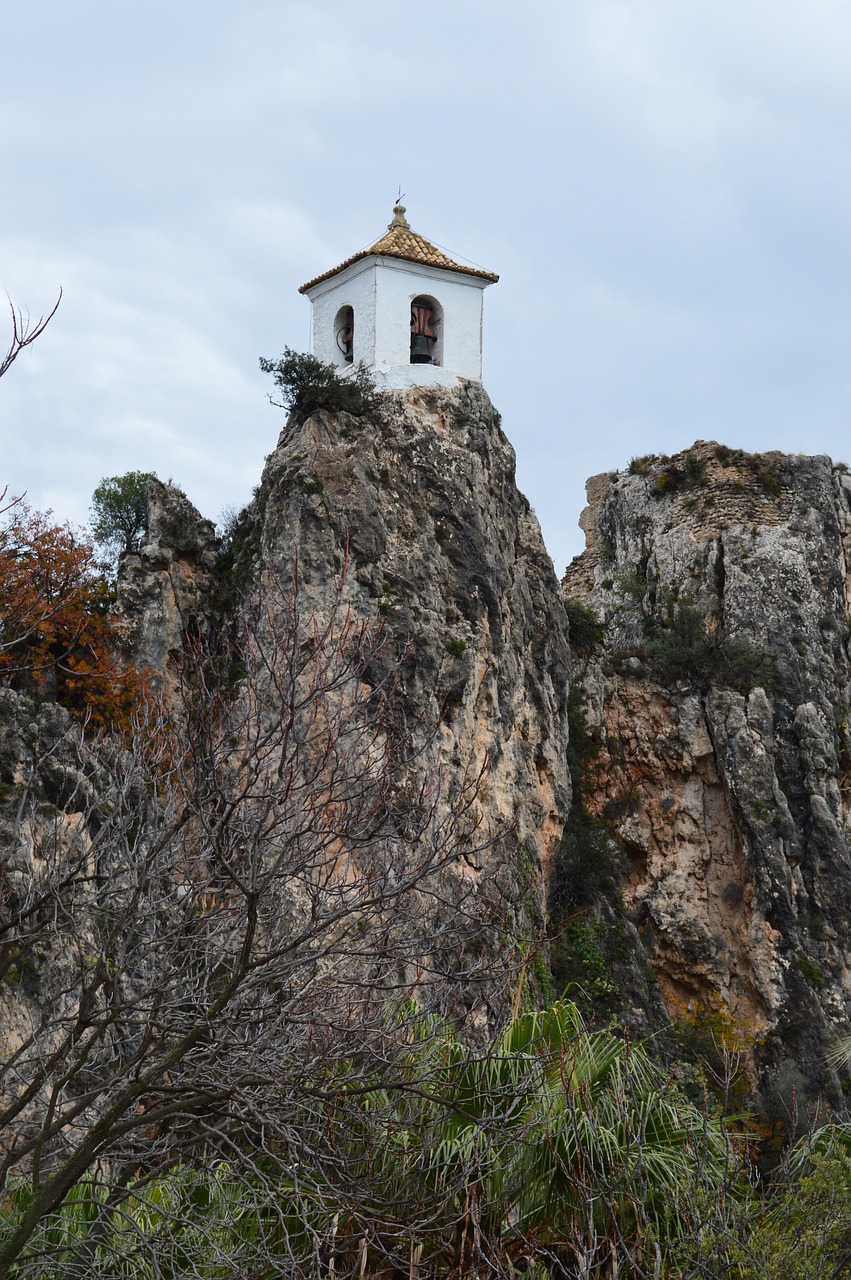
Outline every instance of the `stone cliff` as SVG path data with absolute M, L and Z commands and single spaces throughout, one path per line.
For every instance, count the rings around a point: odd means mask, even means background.
M 473 776 L 486 765 L 477 803 L 484 827 L 506 831 L 486 862 L 464 871 L 472 879 L 508 874 L 515 929 L 523 947 L 546 920 L 555 990 L 573 982 L 597 1016 L 616 1015 L 635 1031 L 716 1051 L 731 1046 L 740 1054 L 751 1094 L 783 1120 L 806 1099 L 840 1100 L 841 1085 L 824 1054 L 851 1027 L 849 802 L 851 779 L 848 556 L 851 552 L 851 478 L 827 459 L 746 454 L 703 442 L 677 457 L 635 459 L 627 472 L 593 478 L 582 520 L 588 548 L 569 568 L 560 594 L 535 518 L 514 483 L 514 456 L 486 394 L 472 382 L 457 391 L 424 388 L 390 395 L 381 413 L 364 418 L 323 411 L 287 422 L 252 502 L 235 525 L 227 552 L 216 561 L 211 528 L 174 489 L 152 486 L 148 535 L 140 555 L 123 564 L 121 602 L 129 648 L 173 683 L 189 635 L 213 644 L 259 604 L 270 581 L 294 582 L 317 618 L 341 604 L 357 619 L 381 619 L 388 639 L 386 662 L 398 668 L 394 697 L 410 748 L 405 770 L 416 778 Z M 547 985 L 539 951 L 532 966 Z
M 588 548 L 568 569 L 563 583 L 569 609 L 592 608 L 597 628 L 579 673 L 590 749 L 587 754 L 587 804 L 622 850 L 625 915 L 638 927 L 674 1025 L 701 1027 L 743 1051 L 754 1085 L 782 1119 L 806 1099 L 840 1100 L 840 1086 L 824 1054 L 851 1026 L 851 864 L 849 802 L 851 796 L 849 562 L 851 547 L 851 477 L 825 457 L 750 455 L 701 441 L 677 457 L 635 459 L 627 472 L 596 477 L 588 484 L 589 504 L 582 517 Z
M 146 534 L 139 552 L 123 556 L 120 568 L 118 610 L 125 650 L 137 666 L 158 672 L 166 687 L 172 690 L 179 672 L 187 637 L 208 630 L 214 605 L 217 546 L 214 525 L 203 518 L 180 490 L 155 478 L 149 481 Z
M 121 1106 L 137 1107 L 138 1054 L 151 1053 L 150 1089 L 167 1093 L 169 1126 L 177 1071 L 209 1045 L 198 1098 L 239 1076 L 253 1121 L 257 1078 L 254 1044 L 292 1076 L 339 1035 L 347 1066 L 367 1027 L 385 1055 L 389 1001 L 450 1017 L 470 1042 L 483 1045 L 522 998 L 540 1003 L 567 991 L 599 1027 L 612 1018 L 624 1036 L 644 1036 L 695 1098 L 708 1086 L 731 1113 L 745 1107 L 763 1118 L 764 1154 L 811 1120 L 844 1113 L 849 1084 L 827 1055 L 851 1027 L 851 476 L 826 458 L 753 455 L 702 441 L 678 456 L 634 459 L 626 471 L 592 478 L 582 522 L 588 545 L 558 584 L 535 517 L 514 483 L 514 454 L 480 385 L 409 390 L 357 412 L 292 413 L 250 502 L 221 540 L 178 488 L 152 481 L 143 547 L 120 563 L 117 610 L 121 648 L 161 686 L 142 733 L 93 734 L 34 684 L 0 689 L 0 901 L 14 928 L 0 950 L 0 1102 L 8 1103 L 7 1159 L 26 1168 L 45 1116 L 64 1107 L 60 1143 L 75 1142 L 83 1107 L 93 1128 L 116 1081 L 131 1081 Z M 210 1034 L 225 971 L 228 1015 Z M 69 1046 L 94 1029 L 68 1070 Z M 148 1101 L 135 1117 L 150 1126 Z
M 545 908 L 545 884 L 570 806 L 567 716 L 569 654 L 564 606 L 536 518 L 514 484 L 514 453 L 481 386 L 468 382 L 458 390 L 416 388 L 388 394 L 380 413 L 366 417 L 322 411 L 288 420 L 253 500 L 235 525 L 228 548 L 213 573 L 210 528 L 179 493 L 157 483 L 151 488 L 149 530 L 139 556 L 124 558 L 119 601 L 129 652 L 173 681 L 187 635 L 232 632 L 269 597 L 270 584 L 287 592 L 297 575 L 302 607 L 321 620 L 341 605 L 353 618 L 379 620 L 387 637 L 383 669 L 372 672 L 376 684 L 395 669 L 394 708 L 407 740 L 405 780 L 443 778 L 448 806 L 458 779 L 482 776 L 476 801 L 483 832 L 503 830 L 485 865 L 466 866 L 467 878 L 504 877 L 519 939 L 538 933 Z
M 391 396 L 378 422 L 363 422 L 321 412 L 283 435 L 266 468 L 257 500 L 260 563 L 283 574 L 297 553 L 300 575 L 320 609 L 327 599 L 329 581 L 341 573 L 348 546 L 347 602 L 360 615 L 380 615 L 402 659 L 405 714 L 410 734 L 430 739 L 431 766 L 476 771 L 489 760 L 486 790 L 490 818 L 512 822 L 516 840 L 534 867 L 547 869 L 569 808 L 570 796 L 565 756 L 568 655 L 562 602 L 552 589 L 554 577 L 536 518 L 514 483 L 514 456 L 486 394 L 472 382 L 459 392 L 423 388 Z

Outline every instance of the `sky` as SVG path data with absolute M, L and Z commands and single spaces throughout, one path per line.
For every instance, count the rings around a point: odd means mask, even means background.
M 625 466 L 633 455 L 674 452 L 704 438 L 751 450 L 827 453 L 850 462 L 851 362 L 851 4 L 842 0 L 365 0 L 149 0 L 142 6 L 101 0 L 30 0 L 3 13 L 0 108 L 0 288 L 36 319 L 64 292 L 54 321 L 0 382 L 0 483 L 61 518 L 85 523 L 92 491 L 102 477 L 148 469 L 179 484 L 211 520 L 248 500 L 283 424 L 257 358 L 309 347 L 310 306 L 297 287 L 380 237 L 401 187 L 411 227 L 452 254 L 501 274 L 484 295 L 484 382 L 517 453 L 518 482 L 537 512 L 557 572 L 584 546 L 578 524 L 587 476 Z

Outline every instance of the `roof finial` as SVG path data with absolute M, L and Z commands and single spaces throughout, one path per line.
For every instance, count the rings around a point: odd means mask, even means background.
M 404 197 L 399 184 L 396 202 L 393 208 L 393 221 L 388 226 L 389 231 L 397 227 L 407 230 L 411 229 L 405 217 L 406 209 L 400 202 Z

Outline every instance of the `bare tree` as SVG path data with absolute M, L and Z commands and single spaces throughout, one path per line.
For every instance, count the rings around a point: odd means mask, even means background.
M 495 875 L 475 872 L 503 833 L 485 829 L 477 802 L 481 775 L 454 780 L 451 801 L 439 770 L 427 775 L 408 758 L 394 710 L 399 669 L 380 625 L 351 616 L 339 590 L 322 618 L 302 611 L 297 574 L 291 587 L 271 580 L 248 617 L 239 649 L 224 657 L 191 645 L 178 709 L 151 708 L 124 744 L 54 734 L 35 753 L 2 842 L 8 849 L 0 887 L 0 974 L 10 1014 L 0 1061 L 0 1178 L 28 1188 L 23 1209 L 0 1244 L 0 1275 L 41 1276 L 39 1252 L 28 1252 L 40 1226 L 86 1178 L 99 1184 L 91 1228 L 58 1275 L 84 1275 L 101 1220 L 151 1181 L 179 1168 L 214 1181 L 223 1169 L 251 1193 L 282 1181 L 303 1196 L 316 1184 L 344 1186 L 353 1177 L 345 1152 L 327 1140 L 328 1105 L 349 1107 L 360 1124 L 362 1096 L 390 1083 L 410 1045 L 410 1008 L 452 1010 L 460 1017 L 500 983 L 500 937 L 511 911 Z M 61 803 L 48 806 L 43 797 L 44 776 L 60 775 Z
M 0 378 L 6 373 L 22 350 L 33 343 L 44 331 L 56 312 L 62 299 L 62 288 L 51 311 L 34 322 L 28 313 L 24 313 L 9 300 L 9 307 L 12 325 L 12 335 L 7 353 L 0 360 Z

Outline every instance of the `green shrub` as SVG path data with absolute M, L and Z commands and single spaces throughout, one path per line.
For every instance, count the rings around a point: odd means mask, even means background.
M 580 1006 L 586 1005 L 598 1015 L 617 991 L 613 978 L 613 968 L 609 955 L 611 926 L 599 916 L 590 914 L 565 921 L 551 944 L 553 955 L 553 969 L 557 988 L 567 991 L 578 999 Z
M 555 852 L 550 882 L 549 909 L 552 918 L 560 917 L 573 910 L 589 908 L 601 895 L 615 904 L 620 898 L 622 869 L 620 856 L 616 846 L 602 822 L 588 815 L 578 804 L 572 810 L 561 841 Z
M 377 390 L 372 375 L 361 366 L 351 376 L 341 377 L 333 365 L 321 361 L 311 354 L 296 352 L 286 347 L 282 357 L 276 361 L 260 358 L 260 367 L 263 372 L 271 373 L 282 397 L 280 401 L 272 399 L 272 403 L 291 411 L 302 421 L 319 410 L 348 413 L 354 416 L 364 416 L 378 412 L 384 402 L 384 395 Z
M 589 657 L 602 642 L 604 629 L 602 621 L 593 609 L 581 601 L 569 597 L 566 601 L 566 609 L 569 625 L 569 639 L 572 650 L 581 657 Z
M 817 987 L 823 987 L 827 981 L 823 972 L 817 963 L 804 954 L 797 955 L 797 964 L 800 972 L 811 984 Z
M 600 539 L 599 548 L 599 552 L 601 563 L 605 565 L 609 565 L 614 563 L 616 559 L 616 547 L 613 539 L 610 535 L 603 533 Z
M 742 450 L 733 449 L 724 445 L 718 445 L 715 450 L 715 457 L 723 466 L 732 465 L 740 465 L 747 456 Z
M 761 470 L 758 474 L 757 478 L 760 485 L 766 495 L 772 497 L 777 497 L 782 493 L 784 486 L 781 477 L 775 472 L 768 470 Z
M 707 480 L 706 460 L 688 451 L 683 457 L 681 466 L 668 461 L 654 473 L 651 491 L 653 496 L 660 497 L 686 490 L 699 488 L 705 485 Z
M 782 1277 L 786 1280 L 830 1280 L 851 1276 L 851 1156 L 837 1143 L 816 1153 L 805 1163 L 804 1171 L 773 1197 L 767 1212 L 758 1219 L 744 1238 L 731 1243 L 727 1254 L 736 1280 L 761 1280 L 765 1277 Z
M 757 687 L 773 688 L 774 674 L 770 655 L 746 638 L 731 635 L 722 628 L 708 631 L 703 614 L 693 606 L 684 604 L 675 607 L 666 621 L 650 623 L 642 651 L 643 659 L 660 682 L 668 684 L 685 683 L 706 692 L 711 686 L 727 687 L 744 694 Z
M 681 474 L 675 466 L 669 465 L 661 469 L 655 474 L 651 491 L 653 497 L 662 497 L 676 492 L 681 486 Z
M 782 461 L 758 454 L 751 454 L 739 449 L 733 449 L 720 444 L 715 450 L 715 457 L 722 466 L 735 468 L 740 472 L 744 473 L 731 482 L 734 488 L 743 491 L 748 490 L 749 484 L 757 484 L 766 496 L 774 498 L 779 497 L 785 487 L 783 478 Z
M 590 774 L 592 762 L 599 749 L 599 737 L 587 727 L 581 692 L 573 685 L 568 696 L 568 746 L 567 755 L 573 793 L 570 813 L 560 842 L 555 852 L 548 893 L 548 911 L 551 929 L 551 951 L 554 976 L 562 988 L 569 980 L 587 988 L 601 975 L 597 971 L 589 977 L 583 970 L 572 930 L 580 924 L 573 918 L 577 912 L 586 912 L 596 907 L 602 898 L 617 908 L 621 908 L 621 887 L 622 869 L 619 851 L 604 824 L 587 810 L 586 795 L 594 783 Z
M 707 465 L 705 460 L 692 453 L 687 453 L 685 457 L 682 473 L 683 479 L 683 487 L 690 488 L 702 486 L 706 483 L 707 475 Z
M 242 594 L 245 584 L 249 579 L 252 569 L 261 552 L 264 502 L 261 491 L 256 491 L 253 502 L 228 518 L 221 542 L 216 564 L 216 587 L 214 599 L 214 611 L 219 618 L 229 618 Z

